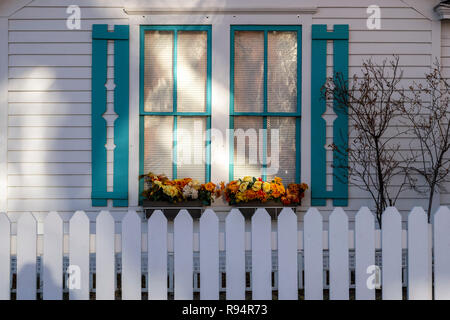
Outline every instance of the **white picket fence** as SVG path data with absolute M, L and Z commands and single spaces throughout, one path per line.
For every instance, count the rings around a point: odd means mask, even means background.
M 403 299 L 402 287 L 407 286 L 407 299 L 450 299 L 450 209 L 442 206 L 433 217 L 432 236 L 434 245 L 430 246 L 430 231 L 425 212 L 419 207 L 413 208 L 408 217 L 407 231 L 402 230 L 401 217 L 395 207 L 389 207 L 383 215 L 382 230 L 375 230 L 374 215 L 364 207 L 356 214 L 354 230 L 350 230 L 347 214 L 339 207 L 334 210 L 328 221 L 328 244 L 324 244 L 323 217 L 317 209 L 311 207 L 304 216 L 303 230 L 298 230 L 298 218 L 291 209 L 284 208 L 278 217 L 274 233 L 270 215 L 262 208 L 257 210 L 251 220 L 250 245 L 250 258 L 244 218 L 237 208 L 230 211 L 225 220 L 225 232 L 219 232 L 219 218 L 211 208 L 202 213 L 199 223 L 198 244 L 196 246 L 193 220 L 187 210 L 181 210 L 174 221 L 173 234 L 168 233 L 168 222 L 162 211 L 156 210 L 145 224 L 136 212 L 130 211 L 123 217 L 119 256 L 114 219 L 108 211 L 102 211 L 96 218 L 95 245 L 91 244 L 90 221 L 83 211 L 77 211 L 69 221 L 68 258 L 64 253 L 64 243 L 67 239 L 63 231 L 63 221 L 56 212 L 48 213 L 44 223 L 42 256 L 37 254 L 37 222 L 31 213 L 22 214 L 17 223 L 17 233 L 14 237 L 11 232 L 11 224 L 6 214 L 0 214 L 0 299 L 9 299 L 14 295 L 19 299 L 35 299 L 42 294 L 42 299 L 62 299 L 66 289 L 70 299 L 89 299 L 94 291 L 96 299 L 115 299 L 119 281 L 122 299 L 141 299 L 143 291 L 150 299 L 167 299 L 173 289 L 174 299 L 193 299 L 197 288 L 201 299 L 219 299 L 220 292 L 224 292 L 226 299 L 244 299 L 250 291 L 252 299 L 272 299 L 275 290 L 279 299 L 298 299 L 303 291 L 305 299 L 324 299 L 324 288 L 329 288 L 329 299 L 349 299 L 349 288 L 355 287 L 355 299 L 375 299 L 375 291 L 371 285 L 376 264 L 381 268 L 381 290 L 383 299 Z M 402 235 L 407 233 L 407 261 L 402 261 Z M 381 262 L 376 248 L 377 236 L 381 237 Z M 70 285 L 67 290 L 65 282 L 68 277 Z

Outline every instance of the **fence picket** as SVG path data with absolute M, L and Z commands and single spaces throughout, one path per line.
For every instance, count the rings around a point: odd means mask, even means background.
M 382 233 L 381 237 L 382 249 L 382 298 L 385 300 L 402 300 L 402 241 L 401 216 L 395 207 L 388 207 L 382 215 Z
M 272 299 L 272 291 L 271 274 L 272 270 L 271 253 L 271 219 L 265 208 L 258 208 L 252 217 L 251 222 L 251 234 L 252 256 L 252 275 L 251 279 L 252 287 L 252 299 L 257 300 L 268 300 Z
M 27 212 L 22 214 L 17 223 L 17 300 L 36 300 L 36 248 L 37 224 L 35 219 L 31 213 Z
M 338 207 L 334 209 L 329 219 L 329 248 L 330 288 L 330 300 L 349 300 L 349 261 L 348 244 L 349 240 L 348 229 L 348 218 L 343 209 Z
M 430 300 L 432 297 L 431 283 L 429 281 L 429 271 L 431 267 L 429 259 L 428 229 L 427 216 L 424 210 L 420 207 L 414 207 L 408 217 L 408 300 Z
M 238 209 L 232 209 L 226 218 L 225 222 L 226 242 L 226 300 L 245 300 L 245 219 Z
M 450 253 L 450 209 L 445 206 L 441 206 L 435 214 L 433 220 L 434 236 L 433 240 L 434 252 L 434 298 L 437 300 L 450 300 Z
M 304 234 L 303 232 L 304 240 L 304 255 L 305 263 L 304 261 L 305 283 L 305 299 L 310 300 L 323 300 L 323 233 L 323 229 L 322 216 L 316 208 L 309 208 L 304 218 Z
M 175 293 L 174 296 L 176 300 L 192 300 L 193 296 L 193 220 L 187 210 L 183 209 L 178 214 L 174 220 L 174 279 L 175 277 L 174 288 Z
M 200 218 L 200 299 L 205 300 L 219 300 L 219 221 L 217 216 L 213 210 L 207 208 Z
M 89 266 L 89 237 L 90 233 L 89 226 L 89 219 L 84 211 L 77 211 L 70 220 L 69 225 L 69 261 L 70 265 L 68 270 L 69 276 L 67 281 L 69 289 L 69 298 L 72 300 L 89 300 L 89 275 L 90 271 Z
M 167 300 L 167 220 L 162 211 L 160 210 L 155 210 L 152 214 L 148 221 L 148 280 L 149 300 Z
M 294 300 L 298 299 L 298 274 L 297 272 L 298 268 L 297 245 L 298 240 L 297 223 L 297 217 L 291 208 L 284 208 L 278 217 L 278 230 L 277 234 L 278 238 L 278 299 L 281 300 Z
M 63 297 L 62 287 L 63 289 L 63 271 L 62 267 L 63 263 L 63 221 L 57 212 L 50 212 L 45 219 L 44 224 L 44 240 L 43 263 L 43 300 L 61 300 Z
M 375 225 L 374 217 L 371 211 L 366 207 L 362 207 L 358 212 L 355 219 L 355 270 L 356 300 L 371 300 L 375 299 L 375 289 L 378 279 L 377 277 L 373 277 L 372 289 L 366 284 L 369 276 L 368 272 L 377 272 L 376 269 L 372 270 L 368 269 L 370 267 L 375 265 L 375 235 L 374 231 Z
M 141 300 L 141 240 L 141 219 L 135 211 L 130 210 L 125 216 L 122 221 L 122 284 L 121 282 L 122 290 L 122 300 Z
M 0 300 L 10 300 L 11 272 L 11 267 L 10 269 L 11 261 L 11 251 L 10 247 L 11 231 L 11 225 L 9 219 L 5 213 L 0 213 Z
M 109 211 L 101 211 L 96 219 L 96 296 L 96 300 L 114 300 L 115 296 L 115 238 L 115 222 Z

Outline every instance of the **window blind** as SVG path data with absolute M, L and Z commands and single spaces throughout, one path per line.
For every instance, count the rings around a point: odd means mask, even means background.
M 147 31 L 145 34 L 145 52 L 144 63 L 145 67 L 144 78 L 144 110 L 150 112 L 169 112 L 173 111 L 173 57 L 174 32 L 170 31 L 158 31 Z

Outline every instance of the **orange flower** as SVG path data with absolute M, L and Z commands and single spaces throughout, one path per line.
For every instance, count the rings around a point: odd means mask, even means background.
M 247 190 L 246 189 L 245 195 L 247 199 L 248 197 L 248 200 L 253 200 L 257 198 L 257 192 L 256 192 L 251 189 Z
M 215 190 L 216 186 L 214 183 L 210 182 L 208 182 L 208 183 L 204 185 L 204 187 L 207 191 L 212 192 Z
M 232 181 L 228 184 L 227 188 L 233 193 L 236 193 L 239 189 L 239 183 L 238 185 L 237 181 Z
M 278 177 L 276 177 L 275 176 L 274 181 L 276 184 L 281 184 L 282 182 L 282 178 Z

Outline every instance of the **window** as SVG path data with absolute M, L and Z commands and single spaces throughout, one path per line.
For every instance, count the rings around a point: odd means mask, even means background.
M 203 182 L 210 179 L 209 155 L 210 151 L 210 138 L 209 134 L 211 109 L 211 26 L 141 26 L 141 64 L 140 123 L 141 141 L 140 152 L 141 156 L 140 167 L 141 173 L 153 172 L 157 174 L 164 173 L 171 179 L 189 177 Z
M 230 145 L 230 180 L 249 175 L 260 177 L 270 180 L 277 176 L 282 177 L 284 182 L 300 182 L 300 147 L 301 103 L 301 26 L 231 26 L 231 71 L 230 124 L 234 132 L 234 143 Z

